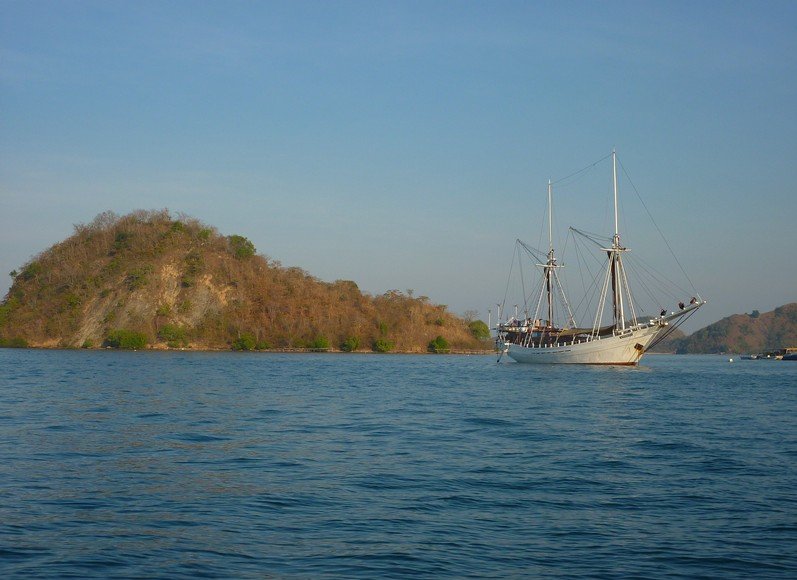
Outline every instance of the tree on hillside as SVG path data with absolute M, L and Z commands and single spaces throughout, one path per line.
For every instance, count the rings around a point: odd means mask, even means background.
M 450 346 L 447 340 L 439 335 L 429 343 L 427 350 L 430 352 L 438 354 L 447 353 L 451 351 Z
M 228 238 L 233 255 L 237 258 L 242 259 L 248 258 L 255 255 L 256 251 L 253 243 L 245 237 L 238 235 L 233 235 Z
M 489 328 L 486 323 L 480 320 L 475 320 L 469 323 L 468 327 L 470 331 L 474 337 L 480 340 L 486 340 L 490 338 L 490 332 Z

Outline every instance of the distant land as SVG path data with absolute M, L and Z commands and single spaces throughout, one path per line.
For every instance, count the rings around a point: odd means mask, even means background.
M 297 267 L 284 267 L 278 262 L 257 253 L 253 244 L 243 235 L 222 236 L 215 228 L 183 215 L 173 216 L 169 211 L 138 211 L 122 217 L 108 211 L 97 216 L 91 223 L 75 225 L 75 234 L 39 254 L 12 274 L 13 283 L 0 308 L 0 345 L 60 348 L 179 348 L 252 350 L 293 349 L 394 352 L 491 351 L 493 346 L 485 322 L 465 319 L 411 291 L 392 290 L 375 296 L 362 292 L 354 281 L 323 282 Z
M 761 314 L 756 309 L 748 314 L 734 314 L 699 330 L 688 336 L 672 339 L 669 344 L 676 353 L 761 353 L 789 347 L 797 347 L 797 303 L 790 303 Z
M 725 318 L 701 329 L 688 336 L 677 329 L 663 341 L 654 348 L 653 352 L 669 352 L 683 354 L 744 353 L 755 354 L 769 352 L 788 347 L 797 347 L 797 303 L 791 303 L 779 307 L 769 312 L 761 313 L 755 310 L 749 314 L 736 314 Z
M 253 244 L 243 235 L 222 235 L 213 227 L 181 214 L 174 216 L 167 210 L 151 211 L 140 210 L 124 216 L 105 211 L 88 224 L 77 224 L 73 235 L 39 254 L 12 274 L 13 284 L 0 306 L 0 346 L 59 348 L 179 348 L 257 350 L 322 350 L 404 352 L 492 351 L 488 328 L 483 321 L 460 317 L 413 291 L 392 290 L 377 296 L 362 292 L 354 281 L 323 282 L 297 267 L 284 267 L 278 262 L 257 253 Z M 770 312 L 732 315 L 687 336 L 677 329 L 653 352 L 700 353 L 760 353 L 797 345 L 797 303 L 789 303 Z

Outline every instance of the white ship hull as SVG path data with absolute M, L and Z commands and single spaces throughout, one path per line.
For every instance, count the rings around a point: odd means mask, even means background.
M 526 347 L 516 344 L 506 343 L 507 353 L 511 358 L 520 363 L 551 364 L 592 364 L 637 365 L 648 346 L 658 334 L 666 328 L 656 324 L 627 331 L 623 334 L 569 344 L 562 344 L 549 347 Z

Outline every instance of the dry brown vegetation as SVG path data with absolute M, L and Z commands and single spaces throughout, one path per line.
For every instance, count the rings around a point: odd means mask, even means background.
M 167 211 L 139 211 L 121 217 L 109 212 L 98 215 L 91 223 L 76 225 L 74 235 L 41 253 L 13 274 L 14 282 L 0 309 L 0 340 L 24 340 L 32 346 L 57 347 L 102 346 L 118 330 L 143 335 L 147 343 L 156 347 L 231 348 L 339 348 L 347 342 L 357 350 L 392 350 L 404 352 L 425 352 L 430 341 L 441 335 L 456 350 L 483 349 L 490 347 L 474 337 L 465 321 L 423 297 L 414 298 L 395 289 L 377 297 L 361 292 L 353 281 L 323 282 L 299 268 L 288 268 L 255 252 L 254 246 L 244 236 L 222 236 L 216 229 L 187 216 L 173 216 Z
M 761 313 L 754 311 L 749 314 L 735 314 L 710 325 L 675 343 L 678 353 L 717 353 L 722 352 L 755 354 L 790 347 L 797 347 L 797 303 L 791 303 L 779 307 L 769 312 Z

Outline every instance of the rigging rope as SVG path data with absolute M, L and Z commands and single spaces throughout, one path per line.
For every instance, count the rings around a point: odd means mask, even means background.
M 638 284 L 642 289 L 647 296 L 656 306 L 659 310 L 662 308 L 662 304 L 660 300 L 653 294 L 643 278 L 639 276 L 636 270 L 636 264 L 633 263 L 633 261 L 627 260 L 626 264 L 626 269 L 632 271 L 632 273 L 637 275 L 636 278 L 638 280 Z
M 518 250 L 518 262 L 520 274 L 522 295 L 524 304 L 523 303 L 524 309 L 527 309 L 527 297 L 525 289 L 525 278 L 523 270 L 522 262 L 522 258 Z M 523 243 L 519 240 L 516 241 L 523 246 Z
M 510 282 L 512 278 L 512 272 L 514 268 L 515 256 L 518 252 L 517 248 L 517 244 L 515 244 L 514 249 L 512 260 L 510 264 L 509 274 L 507 278 L 505 293 L 503 300 L 499 305 L 499 311 L 497 314 L 499 323 L 500 319 L 501 310 L 504 310 L 509 290 Z
M 612 238 L 607 236 L 583 231 L 571 226 L 569 229 L 583 237 L 592 242 L 600 248 L 605 250 L 605 247 L 611 243 Z
M 678 266 L 691 286 L 694 293 L 699 296 L 699 294 L 694 285 L 672 249 L 668 241 L 659 227 L 641 196 L 622 163 L 618 159 L 621 169 L 631 185 L 636 195 L 655 227 Z
M 567 176 L 551 182 L 551 185 L 555 185 L 564 182 L 569 179 L 593 168 L 600 163 L 611 157 L 611 154 L 609 154 L 589 165 Z
M 593 253 L 588 251 L 580 245 L 575 237 L 573 237 L 576 254 L 577 263 L 579 267 L 579 274 L 583 291 L 581 299 L 576 307 L 576 315 L 582 320 L 592 308 L 592 303 L 595 296 L 594 290 L 598 288 L 598 281 L 602 274 L 603 263 Z M 595 273 L 590 269 L 584 256 L 585 254 L 593 259 L 598 268 Z M 590 280 L 589 289 L 585 283 L 585 270 Z
M 698 309 L 695 309 L 675 321 L 675 323 L 668 325 L 668 329 L 655 338 L 648 346 L 646 349 L 646 352 L 658 344 L 662 341 L 668 336 L 672 333 L 692 316 Z

